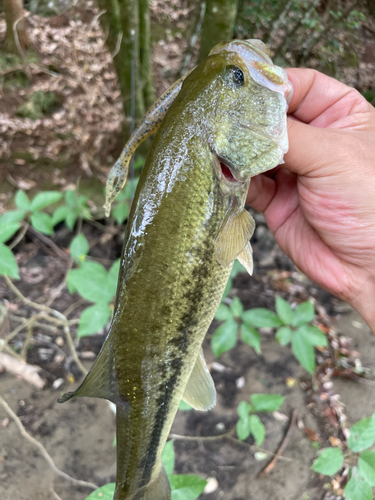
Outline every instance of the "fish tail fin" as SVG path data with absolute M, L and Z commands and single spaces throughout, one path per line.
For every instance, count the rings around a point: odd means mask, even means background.
M 158 476 L 155 480 L 149 483 L 146 488 L 141 491 L 137 492 L 135 496 L 132 496 L 132 500 L 171 500 L 171 490 L 167 474 L 163 466 L 162 467 Z M 121 490 L 116 488 L 115 494 L 113 500 L 128 500 L 125 497 L 121 496 Z
M 166 472 L 163 465 L 158 476 L 154 481 L 149 484 L 143 493 L 139 498 L 139 500 L 171 500 L 171 489 L 168 477 Z

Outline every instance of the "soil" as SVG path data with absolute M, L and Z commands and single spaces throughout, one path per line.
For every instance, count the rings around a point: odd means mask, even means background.
M 214 362 L 209 344 L 211 336 L 218 324 L 214 321 L 203 345 L 218 393 L 218 405 L 210 412 L 178 411 L 171 433 L 183 436 L 214 436 L 225 432 L 237 423 L 237 404 L 257 392 L 283 394 L 286 398 L 277 416 L 264 413 L 259 415 L 266 428 L 266 438 L 261 448 L 267 452 L 266 458 L 258 462 L 254 456 L 257 450 L 251 437 L 243 443 L 221 438 L 214 440 L 193 440 L 175 439 L 176 473 L 195 473 L 207 479 L 216 478 L 217 490 L 202 495 L 202 499 L 257 500 L 276 498 L 286 500 L 337 498 L 327 496 L 326 479 L 309 470 L 317 452 L 314 440 L 322 447 L 329 446 L 329 437 L 342 437 L 339 425 L 328 411 L 330 407 L 313 387 L 314 383 L 294 358 L 289 347 L 281 347 L 275 340 L 272 332 L 265 331 L 262 336 L 262 353 L 258 356 L 252 348 L 239 341 L 236 347 Z M 35 329 L 33 346 L 28 355 L 28 361 L 43 367 L 48 384 L 42 391 L 4 372 L 0 374 L 0 393 L 19 417 L 28 432 L 42 443 L 60 469 L 76 478 L 102 485 L 115 480 L 115 449 L 112 444 L 115 432 L 115 418 L 106 401 L 80 399 L 61 405 L 56 401 L 61 392 L 73 388 L 66 382 L 56 390 L 51 384 L 60 378 L 71 379 L 72 374 L 79 379 L 79 373 L 65 345 L 59 347 L 66 355 L 57 363 L 56 353 L 45 355 L 45 346 L 55 346 L 62 333 L 50 334 Z M 348 426 L 375 411 L 374 373 L 375 339 L 361 319 L 344 304 L 320 289 L 297 271 L 276 245 L 261 216 L 257 215 L 258 225 L 254 239 L 256 271 L 252 278 L 243 273 L 237 274 L 231 294 L 239 296 L 245 307 L 273 307 L 275 293 L 291 301 L 314 300 L 321 324 L 332 325 L 345 336 L 354 339 L 350 348 L 361 353 L 363 365 L 371 370 L 367 379 L 346 380 L 341 378 L 335 379 L 333 389 L 345 405 Z M 7 500 L 51 500 L 54 490 L 62 500 L 84 500 L 89 493 L 89 489 L 74 486 L 54 474 L 38 450 L 23 437 L 14 423 L 0 405 L 0 498 Z M 66 264 L 37 243 L 27 240 L 19 246 L 17 253 L 23 280 L 19 285 L 21 292 L 32 300 L 42 302 L 61 281 Z M 264 478 L 257 477 L 283 441 L 293 409 L 297 411 L 297 422 L 286 448 L 273 470 Z M 120 245 L 113 239 L 112 243 L 96 244 L 91 252 L 96 258 L 115 259 L 120 251 Z M 81 338 L 77 351 L 94 356 L 100 348 L 104 334 Z M 53 304 L 59 310 L 64 310 L 78 299 L 65 290 Z M 0 296 L 19 307 L 17 314 L 28 315 L 28 309 L 3 287 Z M 62 226 L 53 238 L 62 249 L 69 245 L 69 233 Z M 100 231 L 87 224 L 82 229 L 90 241 L 96 240 Z

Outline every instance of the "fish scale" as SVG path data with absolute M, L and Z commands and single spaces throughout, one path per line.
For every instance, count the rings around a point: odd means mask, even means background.
M 252 253 L 249 241 L 254 229 L 254 221 L 244 207 L 251 176 L 280 164 L 287 149 L 286 122 L 287 99 L 292 89 L 283 70 L 273 65 L 260 41 L 233 41 L 214 48 L 210 56 L 176 84 L 152 107 L 127 144 L 122 155 L 111 171 L 107 182 L 106 212 L 125 181 L 130 156 L 140 142 L 153 131 L 158 130 L 141 175 L 129 217 L 123 247 L 114 314 L 108 335 L 94 365 L 85 379 L 75 392 L 65 394 L 59 401 L 63 402 L 75 396 L 102 397 L 116 403 L 117 473 L 114 500 L 171 500 L 170 484 L 161 463 L 162 452 L 180 402 L 182 398 L 198 410 L 211 409 L 217 400 L 214 384 L 201 352 L 203 339 L 219 305 L 235 259 L 239 260 L 252 273 Z

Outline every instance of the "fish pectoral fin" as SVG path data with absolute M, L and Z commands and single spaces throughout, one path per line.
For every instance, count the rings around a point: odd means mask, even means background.
M 58 400 L 60 404 L 74 397 L 90 397 L 106 399 L 121 407 L 127 407 L 128 403 L 119 395 L 118 384 L 115 378 L 115 373 L 110 338 L 107 338 L 94 364 L 80 386 L 74 391 L 63 394 Z
M 250 239 L 255 229 L 255 222 L 252 216 L 243 208 L 234 207 L 227 212 L 227 213 L 219 231 L 215 239 L 214 246 L 216 259 L 222 265 L 227 266 L 238 257 L 240 253 L 244 250 Z
M 250 275 L 252 275 L 253 271 L 253 255 L 252 248 L 250 242 L 248 242 L 243 251 L 237 256 L 237 260 L 242 264 Z
M 203 350 L 201 349 L 196 361 L 188 382 L 182 399 L 196 410 L 206 411 L 212 408 L 216 405 L 216 391 L 214 382 L 209 371 L 203 355 Z

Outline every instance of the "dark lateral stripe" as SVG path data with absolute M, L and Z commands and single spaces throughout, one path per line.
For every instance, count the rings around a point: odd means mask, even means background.
M 162 395 L 157 398 L 156 403 L 158 408 L 155 416 L 153 428 L 149 445 L 147 449 L 145 458 L 142 462 L 143 474 L 139 487 L 143 487 L 147 485 L 151 478 L 152 471 L 154 466 L 162 432 L 164 427 L 165 422 L 168 417 L 173 392 L 181 372 L 183 364 L 183 359 L 179 357 L 172 360 L 171 365 L 173 373 L 165 384 L 164 382 L 158 389 L 163 392 Z

